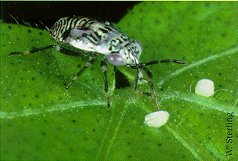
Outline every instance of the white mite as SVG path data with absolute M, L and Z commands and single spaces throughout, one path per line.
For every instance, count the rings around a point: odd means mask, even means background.
M 198 81 L 195 88 L 195 94 L 206 97 L 209 97 L 213 95 L 214 93 L 214 82 L 212 80 L 206 79 L 202 79 Z
M 155 128 L 163 126 L 166 122 L 167 124 L 167 122 L 169 118 L 169 113 L 166 111 L 156 111 L 158 112 L 153 112 L 149 114 L 148 113 L 145 117 L 144 124 L 145 124 L 152 127 L 157 127 Z

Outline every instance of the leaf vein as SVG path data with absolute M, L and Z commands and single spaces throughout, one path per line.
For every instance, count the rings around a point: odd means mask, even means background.
M 173 78 L 186 71 L 195 67 L 202 65 L 207 62 L 217 59 L 227 56 L 238 53 L 238 46 L 236 46 L 226 51 L 219 53 L 218 54 L 207 57 L 196 62 L 179 69 L 169 75 L 163 79 L 158 83 L 158 86 L 161 88 L 163 85 L 164 84 Z
M 3 119 L 14 119 L 20 117 L 28 117 L 30 116 L 44 114 L 59 111 L 71 110 L 77 108 L 81 108 L 89 106 L 105 106 L 105 101 L 95 100 L 92 100 L 88 101 L 83 101 L 71 102 L 62 104 L 58 104 L 50 107 L 43 107 L 37 108 L 31 109 L 33 108 L 28 108 L 22 111 L 18 112 L 8 112 L 0 111 L 0 118 Z
M 229 112 L 234 112 L 236 116 L 238 114 L 238 110 L 235 108 L 234 108 L 235 106 L 228 105 L 224 105 L 218 102 L 217 102 L 212 98 L 204 98 L 201 96 L 197 96 L 194 94 L 181 93 L 177 92 L 172 92 L 174 93 L 168 93 L 163 96 L 163 98 L 160 103 L 165 100 L 168 99 L 178 99 L 189 102 L 194 103 L 195 103 L 202 106 L 203 107 L 208 107 L 203 109 L 206 109 L 215 110 L 226 113 Z

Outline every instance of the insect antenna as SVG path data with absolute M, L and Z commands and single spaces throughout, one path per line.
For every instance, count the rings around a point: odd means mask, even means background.
M 185 64 L 185 61 L 181 60 L 173 59 L 165 59 L 161 60 L 156 60 L 145 63 L 142 63 L 141 66 L 146 66 L 162 63 L 171 63 L 169 62 L 180 64 Z
M 186 64 L 185 61 L 181 60 L 173 59 L 165 59 L 161 60 L 155 60 L 145 63 L 141 63 L 133 65 L 129 65 L 132 69 L 145 68 L 143 67 L 156 64 L 165 63 L 170 63 L 170 62 L 178 64 Z

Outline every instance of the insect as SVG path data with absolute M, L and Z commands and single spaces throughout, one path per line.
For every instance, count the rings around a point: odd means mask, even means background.
M 155 98 L 157 106 L 158 106 L 157 94 L 154 88 L 153 84 L 151 80 L 152 74 L 147 66 L 155 64 L 173 62 L 173 63 L 184 64 L 184 61 L 180 60 L 171 59 L 159 60 L 154 60 L 146 63 L 142 63 L 141 64 L 139 60 L 142 52 L 142 47 L 140 43 L 136 40 L 132 39 L 123 33 L 113 25 L 108 22 L 102 22 L 92 19 L 84 17 L 79 17 L 75 16 L 73 17 L 65 17 L 60 19 L 48 30 L 50 35 L 57 42 L 54 44 L 52 44 L 27 51 L 16 52 L 12 52 L 8 55 L 29 55 L 41 51 L 48 49 L 53 48 L 61 52 L 73 52 L 77 53 L 84 52 L 88 55 L 88 61 L 76 74 L 71 81 L 66 87 L 67 90 L 77 78 L 89 67 L 94 63 L 96 58 L 100 55 L 102 56 L 101 63 L 100 62 L 104 80 L 104 89 L 106 100 L 107 108 L 111 107 L 110 106 L 110 101 L 108 91 L 107 66 L 108 63 L 115 67 L 120 66 L 126 66 L 136 70 L 136 75 L 134 81 L 133 87 L 136 92 L 139 79 L 141 81 L 145 80 L 143 76 L 143 71 L 147 76 L 147 80 L 146 80 L 149 85 L 151 90 L 150 95 Z

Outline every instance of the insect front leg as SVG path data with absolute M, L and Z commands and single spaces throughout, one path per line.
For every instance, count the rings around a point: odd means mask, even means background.
M 138 80 L 143 81 L 143 74 L 141 68 L 137 67 L 136 69 L 137 71 L 133 86 L 135 92 L 137 90 L 138 82 Z
M 12 55 L 20 55 L 24 56 L 28 55 L 41 51 L 48 49 L 53 48 L 56 46 L 54 45 L 47 45 L 49 46 L 45 46 L 33 49 L 25 51 L 15 52 L 11 52 L 9 53 L 10 57 Z
M 139 89 L 139 92 L 148 96 L 151 96 L 155 98 L 156 104 L 159 109 L 159 105 L 158 101 L 159 102 L 157 98 L 157 94 L 155 90 L 154 89 L 154 85 L 151 79 L 152 79 L 152 74 L 147 68 L 142 65 L 144 64 L 137 64 L 135 65 L 129 65 L 129 67 L 133 68 L 131 69 L 136 69 L 137 71 L 137 72 L 134 82 L 134 89 L 136 92 L 138 84 L 138 80 L 143 81 L 149 84 L 150 88 L 150 94 L 149 92 L 141 91 Z M 143 71 L 147 74 L 148 79 L 144 79 L 143 76 L 142 70 Z
M 96 58 L 96 56 L 95 55 L 91 55 L 89 58 L 88 62 L 78 71 L 71 81 L 66 87 L 66 90 L 68 90 L 76 79 L 89 67 L 95 62 Z
M 154 88 L 154 83 L 153 85 L 152 78 L 153 76 L 150 70 L 144 66 L 142 66 L 142 68 L 146 74 L 148 78 L 148 80 L 147 80 L 150 86 L 151 93 L 152 97 L 154 97 L 156 104 L 156 105 L 158 108 L 159 111 L 159 102 L 157 97 L 157 93 Z
M 104 83 L 104 90 L 106 98 L 107 104 L 107 109 L 111 108 L 110 107 L 110 100 L 108 90 L 108 85 L 107 70 L 107 65 L 106 60 L 104 57 L 101 61 L 101 68 L 103 73 Z

